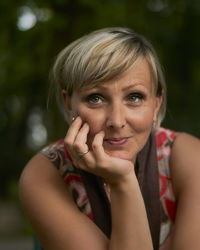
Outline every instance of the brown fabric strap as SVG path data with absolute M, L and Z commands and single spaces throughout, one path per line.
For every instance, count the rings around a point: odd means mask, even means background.
M 139 153 L 137 157 L 135 169 L 137 177 L 146 208 L 148 220 L 152 238 L 154 250 L 159 250 L 160 221 L 160 208 L 159 187 L 158 168 L 157 164 L 156 145 L 155 137 L 153 133 L 152 133 L 143 149 Z M 103 186 L 103 179 L 87 172 L 80 170 L 80 174 L 83 180 L 88 196 L 91 205 L 94 221 L 99 228 L 110 238 L 111 230 L 111 217 L 110 204 L 109 202 Z
M 80 170 L 80 174 L 86 189 L 86 190 L 91 207 L 94 220 L 95 224 L 103 231 L 108 238 L 110 238 L 111 232 L 111 213 L 110 204 L 103 186 L 103 180 L 102 178 L 92 174 L 85 171 Z
M 136 168 L 136 173 L 145 205 L 150 228 L 153 245 L 155 250 L 159 249 L 160 224 L 161 224 L 160 208 L 159 181 L 158 170 L 158 166 L 156 150 L 156 142 L 155 137 L 152 132 L 145 146 L 139 153 L 137 157 Z

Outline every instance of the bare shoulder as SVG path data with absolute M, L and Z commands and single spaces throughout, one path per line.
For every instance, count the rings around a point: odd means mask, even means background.
M 43 201 L 48 200 L 50 203 L 53 197 L 54 201 L 58 195 L 58 197 L 63 197 L 70 202 L 72 202 L 72 198 L 70 193 L 68 189 L 56 168 L 53 165 L 44 155 L 39 153 L 33 157 L 27 164 L 24 169 L 21 175 L 19 182 L 19 195 L 23 206 L 25 210 L 28 214 L 28 216 L 34 216 L 35 211 L 37 214 L 40 207 L 41 214 L 44 208 L 43 205 Z
M 172 175 L 172 177 L 175 189 L 176 192 L 180 192 L 182 188 L 197 185 L 200 187 L 199 181 L 200 175 L 200 140 L 197 138 L 193 136 L 186 133 L 179 133 L 173 144 L 172 151 L 170 159 L 170 163 Z M 197 181 L 198 179 L 198 184 L 195 180 Z
M 25 168 L 20 178 L 19 185 L 19 193 L 22 205 L 34 231 L 45 249 L 52 250 L 56 249 L 61 250 L 68 249 L 72 250 L 79 249 L 83 250 L 90 249 L 95 249 L 99 250 L 106 249 L 107 239 L 100 229 L 83 214 L 79 210 L 75 204 L 69 189 L 57 170 L 47 158 L 41 154 L 39 154 L 32 158 Z M 73 239 L 80 239 L 77 241 Z
M 29 161 L 23 170 L 20 179 L 20 186 L 26 184 L 23 182 L 30 181 L 39 181 L 43 176 L 43 175 L 45 176 L 49 174 L 56 173 L 56 169 L 55 171 L 54 168 L 52 164 L 46 157 L 39 153 L 38 153 Z M 37 177 L 39 178 L 36 178 Z
M 22 205 L 26 215 L 27 216 L 32 227 L 45 249 L 64 249 L 58 247 L 57 239 L 63 240 L 57 233 L 58 229 L 63 227 L 63 213 L 65 213 L 65 220 L 70 221 L 70 217 L 73 218 L 73 213 L 76 213 L 77 209 L 73 202 L 71 194 L 57 170 L 53 165 L 46 157 L 39 153 L 31 159 L 25 167 L 21 175 L 19 182 L 19 194 Z
M 58 182 L 63 183 L 62 179 L 57 170 L 53 165 L 46 157 L 39 153 L 33 157 L 27 164 L 24 169 L 21 175 L 19 182 L 19 187 L 20 195 L 23 199 L 23 195 L 26 191 L 29 192 L 29 190 L 34 191 L 34 189 L 39 189 L 43 187 L 44 185 L 48 185 L 52 186 L 52 184 L 56 182 L 58 186 Z
M 170 165 L 172 176 L 172 181 L 174 192 L 176 197 L 177 205 L 173 246 L 172 249 L 180 249 L 184 250 L 191 249 L 199 249 L 200 245 L 200 239 L 199 235 L 200 227 L 200 216 L 199 212 L 200 204 L 200 156 L 200 140 L 188 134 L 180 133 L 175 140 L 172 148 L 172 152 L 170 160 Z

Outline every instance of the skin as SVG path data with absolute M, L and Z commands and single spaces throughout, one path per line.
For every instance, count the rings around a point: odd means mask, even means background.
M 102 150 L 109 156 L 134 162 L 137 154 L 143 147 L 147 140 L 152 128 L 153 121 L 156 121 L 158 112 L 162 101 L 162 97 L 156 97 L 154 86 L 147 61 L 145 59 L 139 58 L 130 70 L 120 77 L 87 90 L 74 91 L 72 96 L 69 100 L 64 91 L 63 94 L 67 109 L 71 117 L 79 115 L 73 123 L 68 131 L 65 142 L 74 158 L 77 159 L 77 152 L 84 152 L 89 149 L 90 151 L 84 158 L 89 166 L 92 161 L 92 152 L 94 152 L 94 145 L 102 141 Z M 79 168 L 82 165 L 79 160 Z
M 74 162 L 77 167 L 101 176 L 106 180 L 110 187 L 110 197 L 112 220 L 112 233 L 109 241 L 99 228 L 77 209 L 70 192 L 55 168 L 47 158 L 40 154 L 32 158 L 25 168 L 20 179 L 19 189 L 21 201 L 33 228 L 45 249 L 50 250 L 94 250 L 153 250 L 144 203 L 134 171 L 134 161 L 138 152 L 142 149 L 150 133 L 153 122 L 156 118 L 162 99 L 156 97 L 148 66 L 145 60 L 138 60 L 131 70 L 113 81 L 102 84 L 106 89 L 98 88 L 98 93 L 104 98 L 91 98 L 90 90 L 73 93 L 72 98 L 68 99 L 64 90 L 63 94 L 67 109 L 71 117 L 76 116 L 76 120 L 72 123 L 65 138 L 65 142 Z M 189 135 L 180 133 L 174 143 L 171 154 L 170 161 L 174 191 L 176 196 L 178 209 L 175 224 L 173 243 L 168 250 L 198 250 L 200 245 L 200 212 L 200 183 L 200 158 L 199 154 L 200 148 L 199 140 Z M 119 137 L 124 142 L 120 145 L 116 145 L 116 140 L 113 144 L 113 139 Z M 142 101 L 135 93 L 145 92 L 145 97 Z M 89 152 L 82 157 L 78 156 L 77 152 L 84 152 L 89 149 Z M 133 86 L 128 91 L 123 89 L 129 85 Z M 110 142 L 105 140 L 110 138 Z
M 191 249 L 198 250 L 200 247 L 200 185 L 199 178 L 200 180 L 200 140 L 188 134 L 184 133 L 180 133 L 174 143 L 172 149 L 172 153 L 170 159 L 170 163 L 172 178 L 172 182 L 174 191 L 177 201 L 177 211 L 175 225 L 175 230 L 171 250 L 187 250 Z

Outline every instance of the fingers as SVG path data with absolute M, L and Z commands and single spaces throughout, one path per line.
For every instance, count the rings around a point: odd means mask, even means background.
M 101 131 L 95 135 L 92 145 L 92 148 L 96 158 L 99 159 L 103 159 L 101 158 L 105 157 L 105 152 L 103 146 L 103 140 L 105 135 L 104 131 Z
M 77 117 L 74 121 L 70 126 L 67 132 L 65 139 L 65 144 L 69 147 L 71 147 L 71 144 L 72 146 L 75 140 L 79 130 L 80 130 L 82 123 L 82 121 L 80 117 Z
M 73 162 L 75 166 L 84 170 L 91 172 L 97 171 L 97 170 L 100 166 L 104 166 L 108 156 L 105 154 L 103 146 L 103 140 L 105 135 L 104 131 L 101 131 L 95 135 L 92 144 L 89 149 L 87 144 L 89 129 L 90 131 L 89 125 L 86 123 L 83 124 L 83 122 L 80 117 L 77 117 L 75 121 L 73 122 L 68 130 L 67 134 L 65 138 L 65 143 L 72 158 Z
M 89 144 L 92 139 L 92 143 L 88 145 L 88 136 L 90 129 L 88 124 L 83 122 L 81 118 L 77 117 L 73 122 L 69 128 L 66 136 L 64 141 L 75 166 L 80 169 L 84 170 L 102 177 L 107 180 L 108 183 L 113 183 L 121 180 L 129 173 L 132 168 L 132 162 L 118 158 L 112 157 L 105 152 L 103 145 L 105 133 L 101 131 L 95 135 L 93 139 L 89 137 Z
M 73 146 L 75 151 L 80 152 L 84 152 L 88 150 L 88 145 L 86 144 L 87 142 L 87 137 L 89 130 L 89 125 L 86 123 L 84 124 L 83 125 L 78 132 L 78 133 L 74 141 L 74 142 Z
M 87 123 L 83 123 L 80 117 L 77 117 L 74 121 L 69 128 L 66 136 L 64 141 L 71 156 L 74 164 L 77 167 L 84 169 L 86 168 L 86 165 L 94 165 L 94 158 L 91 152 L 89 152 L 89 148 L 87 144 L 87 138 L 89 131 L 89 126 Z M 87 164 L 86 163 L 87 160 Z
M 88 147 L 86 143 L 87 141 L 87 136 L 89 131 L 89 127 L 88 124 L 84 123 L 84 125 L 80 117 L 77 117 L 75 121 L 73 122 L 69 128 L 66 136 L 64 141 L 68 149 L 73 153 L 74 151 L 79 152 L 84 152 L 88 150 Z

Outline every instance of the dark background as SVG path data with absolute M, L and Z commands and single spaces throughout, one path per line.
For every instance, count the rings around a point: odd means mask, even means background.
M 64 136 L 67 126 L 57 108 L 55 100 L 53 96 L 47 104 L 49 85 L 49 71 L 58 52 L 73 40 L 95 29 L 112 26 L 127 26 L 144 35 L 151 41 L 157 52 L 164 69 L 168 90 L 168 106 L 166 118 L 163 125 L 175 130 L 188 132 L 200 138 L 200 118 L 199 114 L 200 96 L 200 0 L 195 0 L 111 0 L 43 0 L 22 1 L 0 0 L 0 150 L 1 154 L 0 161 L 0 201 L 11 201 L 18 204 L 17 188 L 19 176 L 26 162 L 39 150 L 50 142 Z

